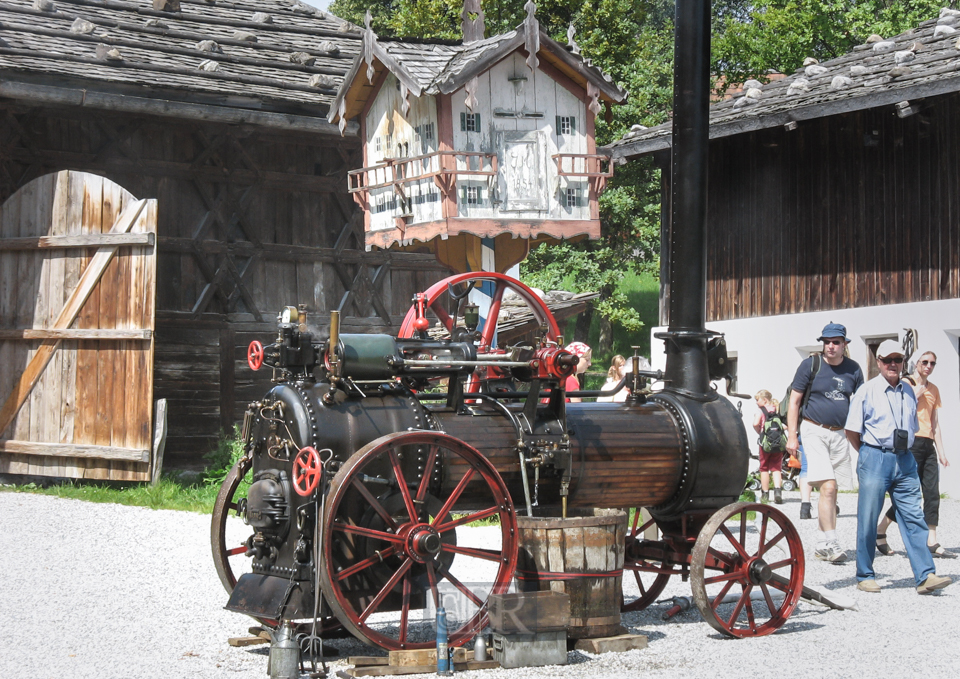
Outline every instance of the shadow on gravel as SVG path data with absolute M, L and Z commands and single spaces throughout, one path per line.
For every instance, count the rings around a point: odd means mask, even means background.
M 791 619 L 776 631 L 772 636 L 779 636 L 792 634 L 824 628 L 824 625 L 811 622 L 801 621 Z M 709 638 L 722 641 L 739 641 L 739 639 L 718 633 L 713 633 L 708 635 Z

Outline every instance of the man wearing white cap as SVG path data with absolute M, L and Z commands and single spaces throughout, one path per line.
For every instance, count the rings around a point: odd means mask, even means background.
M 933 560 L 927 545 L 928 530 L 921 507 L 922 497 L 916 461 L 910 450 L 919 427 L 917 415 L 917 401 L 914 391 L 900 378 L 904 355 L 897 341 L 887 340 L 879 345 L 876 355 L 880 374 L 859 388 L 851 402 L 845 427 L 847 439 L 859 450 L 858 473 L 859 487 L 857 541 L 857 570 L 858 590 L 875 593 L 880 591 L 873 567 L 876 550 L 877 522 L 887 491 L 897 509 L 900 530 L 915 578 L 918 594 L 929 594 L 950 584 L 952 579 L 936 575 Z

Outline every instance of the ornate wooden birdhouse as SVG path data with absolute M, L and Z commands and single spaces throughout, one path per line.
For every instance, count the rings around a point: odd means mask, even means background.
M 525 22 L 509 33 L 483 39 L 483 17 L 479 0 L 467 0 L 464 12 L 464 41 L 380 40 L 367 24 L 361 54 L 343 83 L 329 119 L 334 123 L 359 118 L 365 167 L 349 173 L 350 191 L 365 210 L 366 247 L 431 249 L 439 259 L 456 270 L 505 270 L 525 257 L 531 243 L 548 239 L 597 238 L 600 232 L 597 198 L 613 171 L 608 157 L 597 153 L 593 122 L 603 103 L 621 103 L 627 95 L 578 52 L 571 27 L 568 46 L 552 40 L 541 30 L 529 1 Z M 480 239 L 495 253 L 495 262 L 479 263 Z

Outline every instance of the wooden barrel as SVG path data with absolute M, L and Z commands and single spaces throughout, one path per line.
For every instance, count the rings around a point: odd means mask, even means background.
M 627 524 L 627 513 L 613 509 L 594 509 L 590 510 L 571 510 L 569 518 L 549 517 L 518 517 L 519 554 L 516 578 L 518 591 L 552 590 L 567 593 L 570 598 L 570 625 L 567 638 L 590 638 L 612 636 L 622 633 L 620 614 L 625 539 Z

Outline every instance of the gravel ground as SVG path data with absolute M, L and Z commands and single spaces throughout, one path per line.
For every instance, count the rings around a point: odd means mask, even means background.
M 0 677 L 63 678 L 265 677 L 267 647 L 231 648 L 226 638 L 245 635 L 250 620 L 222 609 L 227 599 L 215 573 L 209 551 L 209 517 L 187 513 L 87 503 L 44 496 L 0 492 L 0 510 L 5 526 L 0 543 L 0 622 L 9 640 L 0 658 Z M 854 677 L 881 672 L 901 676 L 951 676 L 960 662 L 960 648 L 955 639 L 960 612 L 960 584 L 932 596 L 919 597 L 896 530 L 889 539 L 898 555 L 876 558 L 881 594 L 864 594 L 855 589 L 854 549 L 856 496 L 842 493 L 839 534 L 850 560 L 839 565 L 821 563 L 811 558 L 817 521 L 799 521 L 799 496 L 790 492 L 783 508 L 799 529 L 807 551 L 806 584 L 844 594 L 858 602 L 858 611 L 834 611 L 803 603 L 776 635 L 740 640 L 725 639 L 707 625 L 694 608 L 665 623 L 659 617 L 667 605 L 656 605 L 622 619 L 631 632 L 648 635 L 648 649 L 600 656 L 570 652 L 570 666 L 464 673 L 464 678 L 579 677 L 585 669 L 596 677 L 723 677 L 770 672 L 780 677 Z M 960 501 L 946 500 L 941 505 L 944 546 L 960 552 Z M 371 654 L 372 650 L 351 639 L 330 641 L 343 655 Z M 960 580 L 960 560 L 936 560 L 938 572 Z M 674 577 L 661 597 L 689 596 L 689 585 Z M 344 668 L 342 659 L 333 668 Z

